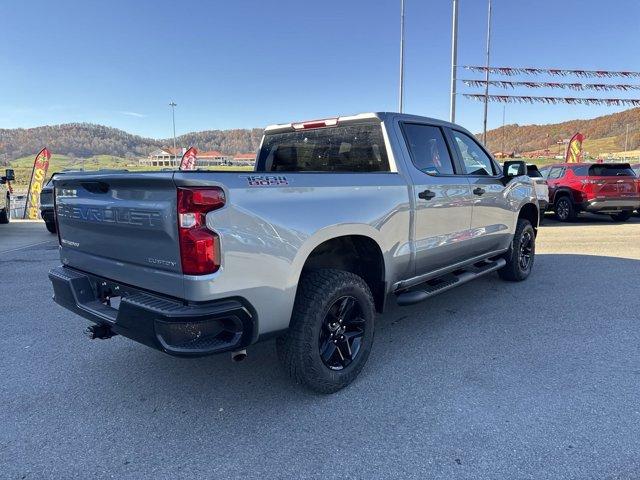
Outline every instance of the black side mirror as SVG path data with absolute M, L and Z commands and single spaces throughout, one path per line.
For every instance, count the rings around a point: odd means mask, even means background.
M 508 181 L 513 178 L 518 176 L 527 175 L 527 167 L 525 161 L 506 161 L 503 165 L 503 171 L 505 180 Z
M 15 179 L 15 174 L 13 169 L 6 169 L 5 174 L 5 179 L 8 181 L 14 181 Z

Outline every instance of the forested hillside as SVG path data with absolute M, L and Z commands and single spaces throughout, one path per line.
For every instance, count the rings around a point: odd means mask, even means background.
M 0 163 L 6 163 L 17 158 L 34 155 L 45 145 L 54 153 L 80 159 L 104 155 L 127 158 L 147 156 L 154 148 L 173 145 L 173 139 L 153 139 L 140 137 L 115 128 L 85 123 L 78 123 L 22 129 L 0 129 Z M 588 120 L 575 120 L 557 124 L 541 125 L 508 125 L 488 132 L 488 145 L 490 150 L 525 151 L 556 147 L 556 142 L 570 137 L 579 131 L 586 135 L 585 149 L 594 156 L 604 152 L 610 153 L 623 150 L 625 145 L 626 129 L 629 125 L 628 150 L 640 148 L 640 107 L 621 112 Z M 194 146 L 201 150 L 218 150 L 230 154 L 254 152 L 259 145 L 262 129 L 211 130 L 190 133 L 177 137 L 178 146 Z
M 0 153 L 10 160 L 29 155 L 33 155 L 46 145 L 51 152 L 74 157 L 87 157 L 104 154 L 125 157 L 145 156 L 160 143 L 155 140 L 141 137 L 113 128 L 94 124 L 80 123 L 37 127 L 26 129 L 0 129 Z
M 4 163 L 25 156 L 35 155 L 43 146 L 47 146 L 51 152 L 76 158 L 85 158 L 101 155 L 107 155 L 119 157 L 139 157 L 146 156 L 157 147 L 173 145 L 173 139 L 152 139 L 130 134 L 122 130 L 95 124 L 80 123 L 38 127 L 26 129 L 0 129 L 0 162 Z M 230 154 L 254 152 L 258 147 L 262 133 L 261 129 L 237 129 L 233 130 L 214 130 L 190 133 L 177 137 L 177 143 L 181 146 L 195 146 L 200 150 L 218 150 Z
M 589 150 L 590 144 L 597 150 L 589 152 L 594 156 L 605 152 L 609 153 L 624 150 L 625 146 L 626 126 L 629 124 L 628 149 L 633 150 L 640 147 L 640 108 L 633 108 L 625 111 L 588 120 L 574 120 L 557 124 L 539 125 L 507 125 L 503 128 L 494 129 L 487 132 L 488 146 L 491 151 L 503 150 L 503 137 L 504 139 L 504 150 L 520 152 L 554 147 L 557 141 L 569 138 L 577 132 L 583 133 L 586 137 L 585 148 Z M 607 141 L 597 142 L 593 141 L 605 139 Z
M 217 150 L 230 154 L 255 152 L 259 145 L 262 136 L 263 130 L 258 128 L 253 129 L 213 130 L 194 132 L 179 136 L 177 140 L 179 146 L 195 146 L 200 150 Z M 172 145 L 173 139 L 168 139 L 160 142 L 166 145 Z

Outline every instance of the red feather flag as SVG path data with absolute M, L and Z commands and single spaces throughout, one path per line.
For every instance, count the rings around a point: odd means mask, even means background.
M 181 161 L 179 170 L 196 170 L 197 153 L 197 149 L 194 147 L 190 147 L 183 155 Z
M 578 132 L 571 139 L 568 145 L 565 157 L 565 161 L 568 163 L 581 163 L 583 159 L 583 155 L 582 144 L 584 139 L 584 135 Z
M 46 147 L 39 152 L 35 158 L 31 176 L 23 218 L 37 219 L 39 215 L 40 193 L 45 181 L 51 155 Z

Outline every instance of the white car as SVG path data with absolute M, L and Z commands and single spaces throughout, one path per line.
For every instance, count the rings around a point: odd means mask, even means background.
M 543 219 L 544 213 L 547 209 L 549 202 L 549 190 L 547 182 L 542 173 L 538 169 L 536 165 L 530 164 L 532 165 L 527 165 L 527 174 L 532 180 L 535 186 L 535 190 L 539 205 L 541 218 Z

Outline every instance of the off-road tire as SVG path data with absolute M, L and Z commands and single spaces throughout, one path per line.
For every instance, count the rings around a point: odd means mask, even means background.
M 610 216 L 614 221 L 619 222 L 624 222 L 630 219 L 631 216 L 633 212 L 631 211 L 624 211 L 619 213 L 610 215 Z
M 517 223 L 515 234 L 509 249 L 503 257 L 506 261 L 506 265 L 497 272 L 502 279 L 509 281 L 524 281 L 529 275 L 533 267 L 535 256 L 535 231 L 528 219 L 520 218 Z M 521 247 L 528 234 L 531 240 L 531 245 L 530 260 L 526 269 L 521 266 Z
M 45 221 L 46 228 L 50 233 L 55 234 L 57 233 L 57 230 L 55 221 Z
M 303 273 L 299 284 L 289 329 L 286 334 L 275 340 L 278 356 L 289 376 L 296 382 L 316 392 L 328 394 L 333 393 L 349 385 L 360 373 L 371 351 L 374 335 L 374 301 L 369 287 L 361 277 L 349 272 L 331 269 L 322 269 Z M 354 297 L 358 302 L 364 321 L 364 332 L 358 353 L 350 364 L 338 371 L 332 370 L 323 363 L 319 349 L 320 332 L 329 308 L 339 299 L 346 295 Z
M 564 195 L 555 200 L 554 209 L 555 215 L 558 220 L 562 222 L 571 222 L 576 219 L 577 213 L 570 196 Z

